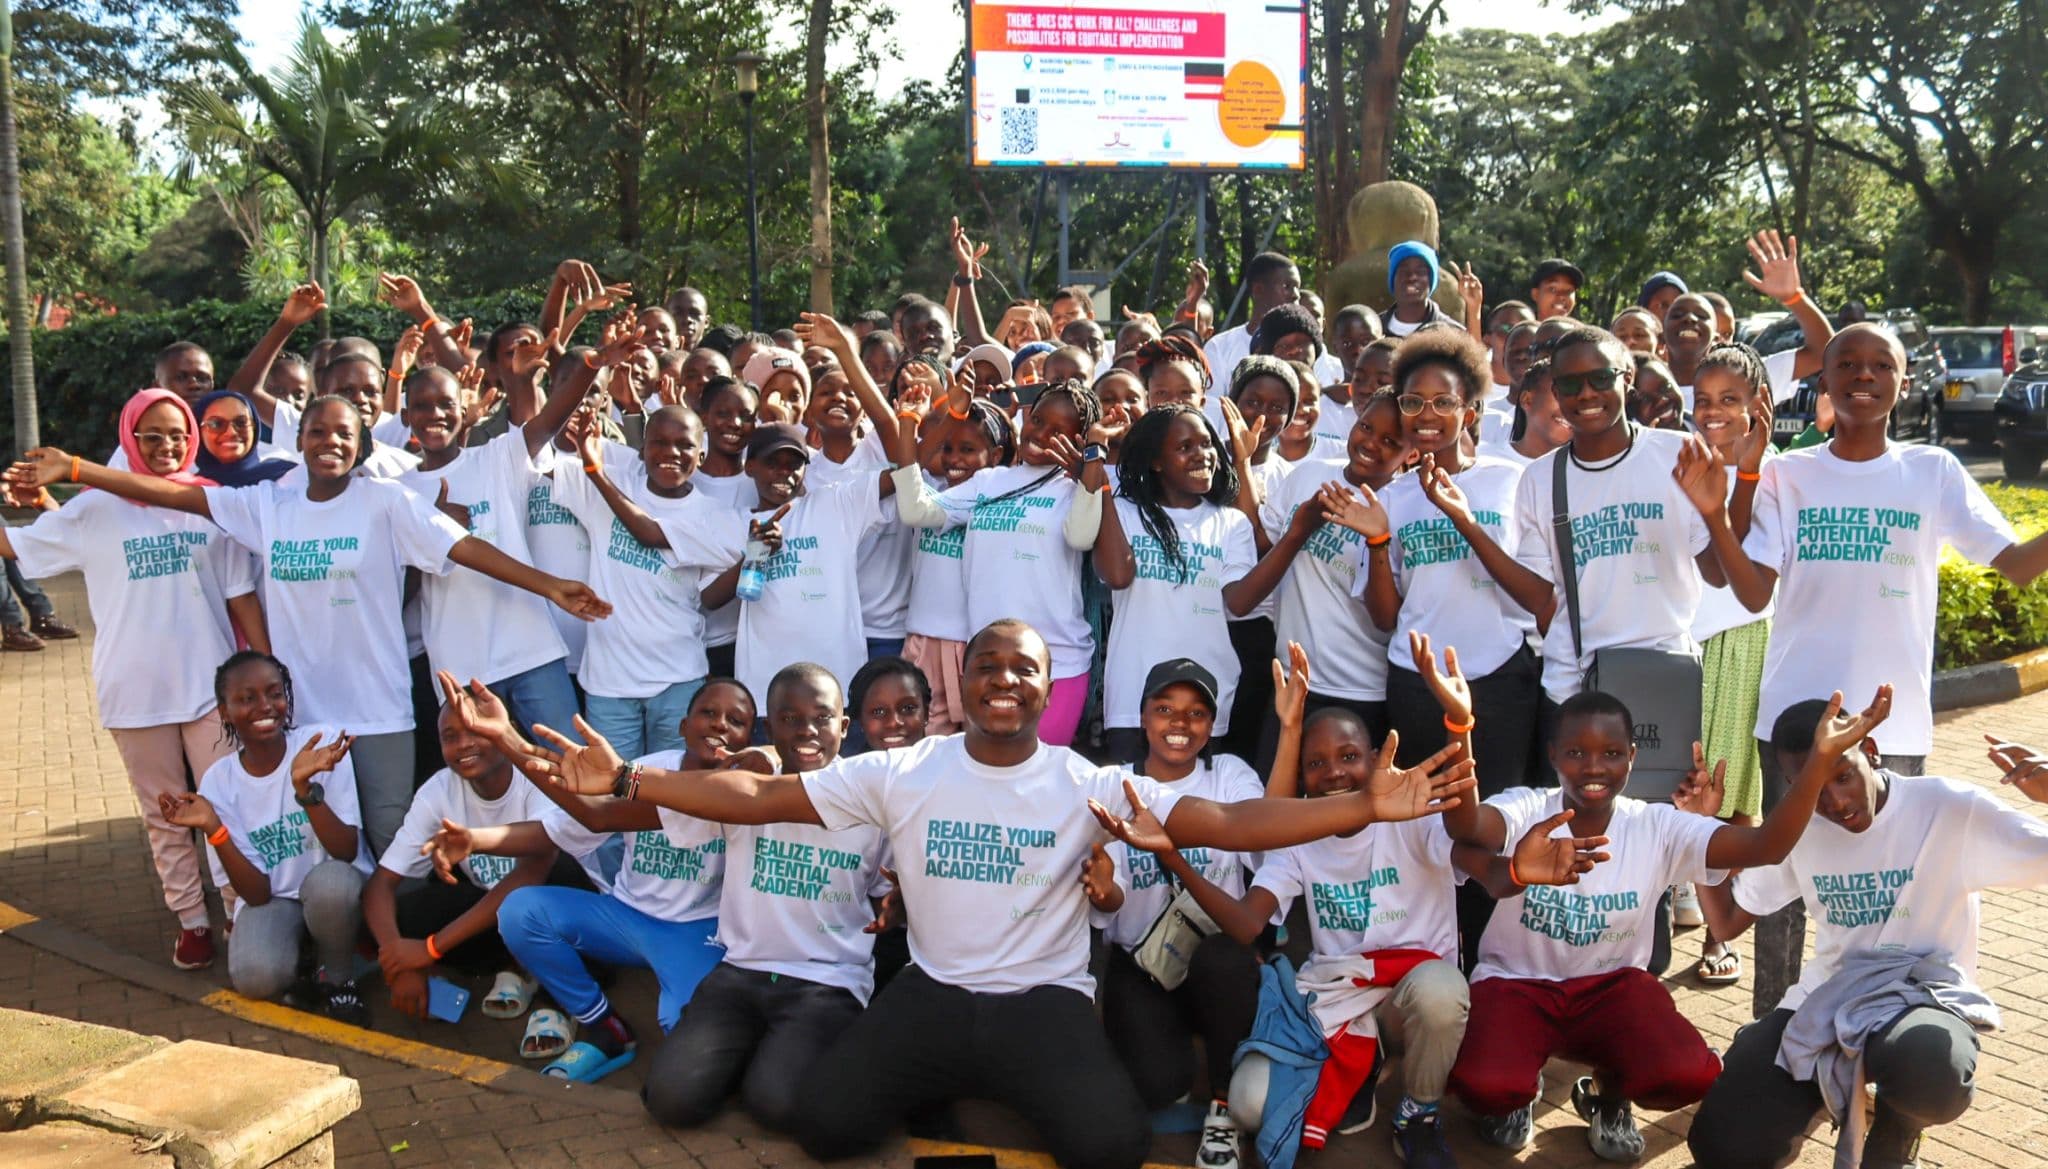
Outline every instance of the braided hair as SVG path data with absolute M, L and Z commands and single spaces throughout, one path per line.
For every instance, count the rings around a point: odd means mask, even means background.
M 1008 466 L 1014 461 L 1017 444 L 1016 430 L 1008 414 L 987 399 L 975 399 L 968 404 L 968 423 L 977 428 L 997 453 L 996 466 Z
M 1710 369 L 1725 369 L 1740 377 L 1754 393 L 1763 390 L 1768 384 L 1769 378 L 1762 358 L 1754 348 L 1741 342 L 1727 341 L 1712 344 L 1701 357 L 1694 372 L 1694 383 L 1697 384 L 1700 374 Z
M 1091 387 L 1077 379 L 1066 379 L 1045 386 L 1030 409 L 1033 414 L 1044 408 L 1048 400 L 1063 397 L 1068 400 L 1077 414 L 1079 431 L 1083 437 L 1101 420 L 1102 412 L 1100 399 Z M 1030 493 L 1068 471 L 1062 466 L 1054 466 L 1038 477 L 1012 490 L 977 503 L 977 507 L 1004 501 Z M 974 405 L 988 404 L 994 410 L 993 405 L 978 399 Z
M 286 710 L 282 730 L 289 731 L 295 726 L 295 703 L 292 679 L 289 670 L 279 659 L 268 653 L 247 648 L 231 655 L 215 671 L 213 687 L 217 710 L 225 710 L 227 678 L 243 666 L 253 663 L 267 663 L 279 673 L 284 693 Z M 240 747 L 239 738 L 231 722 L 221 718 L 222 739 L 231 746 Z
M 1213 374 L 1206 355 L 1200 346 L 1185 334 L 1170 332 L 1140 346 L 1135 352 L 1139 362 L 1139 376 L 1149 389 L 1155 371 L 1162 366 L 1176 362 L 1186 363 L 1193 367 L 1205 395 L 1213 386 Z
M 1176 419 L 1190 415 L 1198 421 L 1217 455 L 1218 470 L 1203 500 L 1219 506 L 1229 506 L 1240 491 L 1236 469 L 1221 438 L 1200 410 L 1185 404 L 1172 404 L 1153 408 L 1133 425 L 1124 442 L 1119 463 L 1118 498 L 1128 499 L 1138 508 L 1142 525 L 1180 574 L 1181 584 L 1192 579 L 1176 527 L 1160 501 L 1162 485 L 1153 464 L 1163 454 L 1167 436 Z

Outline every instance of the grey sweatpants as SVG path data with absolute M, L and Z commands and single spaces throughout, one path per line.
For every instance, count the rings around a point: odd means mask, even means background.
M 297 898 L 274 897 L 262 905 L 244 903 L 236 917 L 229 941 L 228 969 L 235 991 L 257 1000 L 276 998 L 291 986 L 297 972 L 302 936 L 311 933 L 322 968 L 343 979 L 350 970 L 361 919 L 361 894 L 366 878 L 348 863 L 330 859 L 317 864 L 304 878 Z
M 358 802 L 373 861 L 380 858 L 402 825 L 416 789 L 414 742 L 415 731 L 409 731 L 357 736 L 350 753 L 356 776 Z
M 1723 1071 L 1701 1103 L 1689 1128 L 1688 1145 L 1699 1169 L 1776 1169 L 1793 1161 L 1824 1102 L 1817 1082 L 1796 1080 L 1774 1063 L 1786 1028 L 1794 1014 L 1791 1010 L 1776 1010 L 1739 1031 L 1723 1060 Z M 1979 1041 L 1971 1025 L 1949 1011 L 1924 1005 L 1900 1013 L 1868 1044 L 1863 1058 L 1866 1077 L 1876 1088 L 1881 1111 L 1865 1153 L 1873 1153 L 1890 1111 L 1893 1123 L 1914 1131 L 1955 1120 L 1968 1108 L 1973 1092 Z

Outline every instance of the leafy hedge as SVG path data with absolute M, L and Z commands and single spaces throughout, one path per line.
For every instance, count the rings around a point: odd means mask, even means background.
M 2048 578 L 2021 589 L 1990 568 L 1974 564 L 1949 551 L 1939 567 L 1935 668 L 1947 669 L 1983 663 L 2048 645 Z M 2048 530 L 2048 490 L 1997 483 L 1986 486 L 1986 492 L 2024 539 Z
M 36 330 L 34 340 L 42 442 L 90 454 L 103 454 L 114 445 L 114 422 L 121 404 L 136 390 L 150 384 L 155 353 L 176 340 L 193 340 L 213 355 L 217 379 L 223 385 L 276 319 L 277 305 L 199 300 L 171 310 L 83 319 L 60 331 Z M 492 327 L 512 320 L 534 320 L 541 306 L 539 297 L 523 291 L 471 301 L 436 305 L 436 312 L 456 321 L 467 317 L 475 322 L 479 342 Z M 378 342 L 387 352 L 409 321 L 381 305 L 351 305 L 333 309 L 331 328 L 334 336 L 362 335 Z M 18 453 L 10 410 L 0 410 L 0 452 Z M 287 347 L 303 354 L 318 340 L 317 325 L 303 327 Z M 0 335 L 0 371 L 7 368 L 8 344 Z

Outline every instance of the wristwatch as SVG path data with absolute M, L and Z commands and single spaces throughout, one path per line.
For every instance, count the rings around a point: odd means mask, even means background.
M 1106 453 L 1102 444 L 1096 443 L 1089 443 L 1082 449 L 1082 459 L 1084 463 L 1102 462 L 1106 457 Z
M 308 809 L 322 805 L 325 800 L 325 793 L 323 784 L 318 781 L 313 781 L 308 783 L 304 794 L 294 796 L 296 801 L 300 806 Z

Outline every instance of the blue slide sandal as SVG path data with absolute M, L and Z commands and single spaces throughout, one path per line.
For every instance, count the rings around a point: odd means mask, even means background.
M 581 1083 L 594 1083 L 613 1072 L 630 1064 L 635 1059 L 635 1050 L 630 1048 L 615 1057 L 608 1057 L 599 1047 L 584 1041 L 578 1041 L 567 1048 L 562 1055 L 542 1068 L 542 1074 Z

